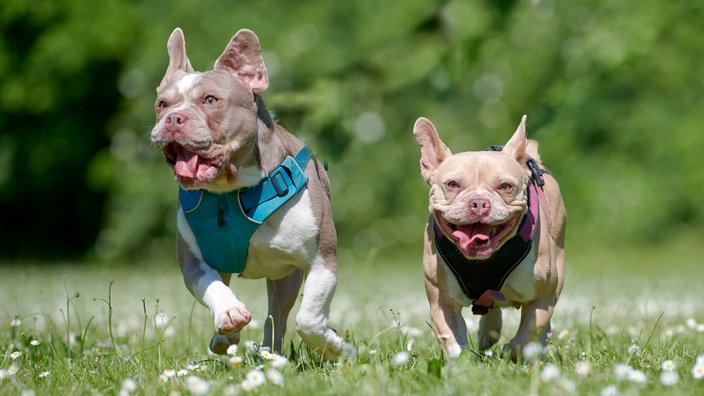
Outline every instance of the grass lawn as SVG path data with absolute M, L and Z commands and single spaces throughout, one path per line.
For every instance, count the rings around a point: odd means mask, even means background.
M 206 308 L 196 304 L 183 285 L 175 263 L 117 267 L 60 264 L 50 267 L 11 264 L 0 267 L 0 394 L 66 395 L 71 394 L 315 394 L 524 395 L 604 394 L 615 395 L 704 394 L 704 284 L 701 269 L 704 252 L 696 241 L 680 241 L 674 246 L 623 250 L 592 246 L 568 250 L 567 282 L 553 320 L 553 334 L 542 358 L 514 364 L 501 359 L 497 354 L 516 329 L 519 311 L 505 310 L 503 339 L 487 357 L 470 350 L 454 361 L 446 362 L 429 328 L 427 302 L 424 295 L 419 252 L 410 252 L 408 260 L 356 259 L 341 258 L 340 280 L 329 322 L 356 347 L 356 354 L 332 363 L 323 363 L 302 345 L 291 321 L 282 359 L 255 348 L 261 340 L 266 303 L 263 281 L 236 281 L 233 287 L 255 316 L 255 321 L 243 331 L 240 345 L 234 356 L 218 357 L 206 353 L 213 322 Z M 472 342 L 476 342 L 477 318 L 465 311 Z

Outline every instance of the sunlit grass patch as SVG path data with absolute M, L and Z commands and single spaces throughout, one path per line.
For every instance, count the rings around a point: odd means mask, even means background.
M 519 311 L 505 310 L 504 330 L 498 346 L 482 354 L 472 347 L 458 358 L 448 362 L 431 332 L 419 261 L 415 260 L 379 266 L 341 266 L 339 285 L 329 323 L 353 346 L 335 363 L 325 363 L 302 343 L 291 322 L 281 355 L 260 347 L 266 304 L 261 281 L 236 281 L 233 288 L 254 314 L 257 321 L 243 330 L 241 343 L 223 356 L 211 355 L 206 349 L 212 333 L 212 320 L 207 309 L 197 304 L 183 286 L 177 267 L 143 269 L 78 267 L 36 268 L 0 268 L 2 310 L 0 314 L 0 394 L 175 394 L 402 394 L 493 395 L 516 394 L 562 395 L 567 394 L 696 394 L 704 392 L 704 308 L 698 304 L 701 289 L 699 280 L 685 272 L 677 277 L 640 276 L 629 271 L 610 270 L 604 277 L 573 270 L 556 310 L 549 345 L 527 347 L 518 365 L 501 358 L 500 346 L 509 340 L 518 325 Z M 465 315 L 472 345 L 476 345 L 477 316 Z

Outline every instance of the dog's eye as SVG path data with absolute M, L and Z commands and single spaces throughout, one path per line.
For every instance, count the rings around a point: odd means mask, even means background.
M 506 193 L 510 193 L 513 192 L 514 188 L 514 187 L 512 184 L 508 183 L 504 182 L 506 183 L 502 183 L 499 187 L 500 190 Z
M 217 98 L 211 95 L 209 95 L 205 97 L 204 102 L 206 104 L 215 104 L 218 100 Z
M 445 183 L 445 185 L 450 189 L 456 189 L 460 188 L 460 187 L 459 183 L 454 180 L 450 180 Z
M 157 108 L 160 109 L 164 109 L 168 107 L 168 103 L 164 100 L 160 100 L 157 105 Z

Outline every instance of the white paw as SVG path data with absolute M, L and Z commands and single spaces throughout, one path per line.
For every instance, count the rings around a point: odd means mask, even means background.
M 238 332 L 251 321 L 251 315 L 247 309 L 243 306 L 235 306 L 214 315 L 215 325 L 215 329 L 218 334 L 225 335 Z

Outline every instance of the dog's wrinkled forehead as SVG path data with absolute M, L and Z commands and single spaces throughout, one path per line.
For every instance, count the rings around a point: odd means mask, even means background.
M 522 181 L 525 177 L 525 171 L 521 165 L 511 156 L 501 152 L 463 152 L 452 155 L 440 164 L 435 171 L 435 183 L 445 183 L 450 179 L 457 180 L 461 180 L 467 183 L 489 183 L 501 179 L 518 183 Z

